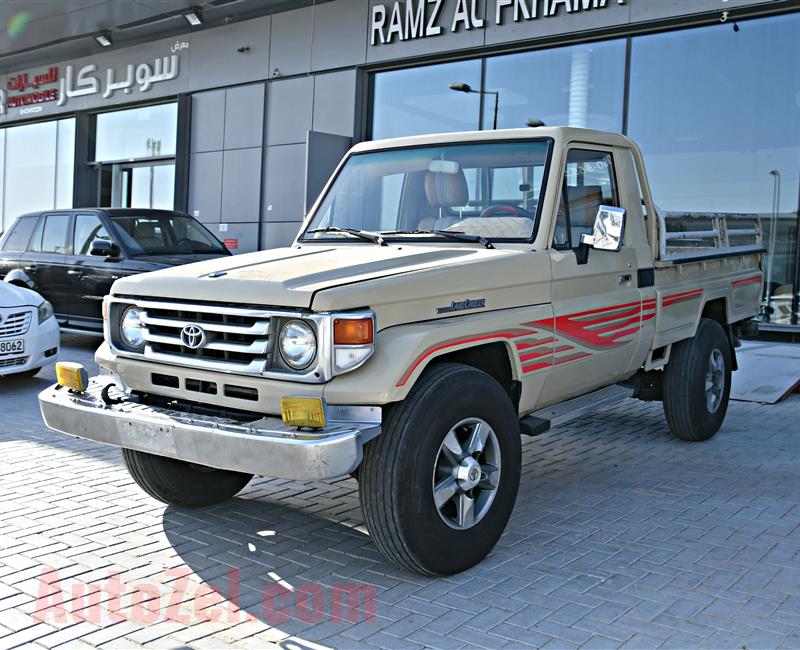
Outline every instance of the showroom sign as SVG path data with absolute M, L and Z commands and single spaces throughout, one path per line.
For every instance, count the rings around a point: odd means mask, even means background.
M 59 77 L 59 68 L 54 66 L 49 68 L 46 72 L 34 75 L 25 72 L 12 75 L 7 80 L 5 90 L 0 90 L 0 114 L 5 114 L 7 108 L 20 107 L 21 109 L 39 104 L 58 100 L 58 89 L 54 87 L 47 87 L 58 83 Z M 15 93 L 11 94 L 6 97 L 6 93 Z
M 457 0 L 453 6 L 453 12 L 447 16 L 443 10 L 443 0 L 396 0 L 390 5 L 376 4 L 372 6 L 370 29 L 370 42 L 373 46 L 440 35 L 446 30 L 450 32 L 483 28 L 487 22 L 497 25 L 547 18 L 603 9 L 614 4 L 623 5 L 626 0 L 490 0 L 488 5 L 491 10 L 485 18 L 480 15 L 479 5 L 483 5 L 483 0 Z
M 42 112 L 42 105 L 53 101 L 57 107 L 66 107 L 73 98 L 96 96 L 104 100 L 111 100 L 116 93 L 131 94 L 134 90 L 146 94 L 154 85 L 176 79 L 180 72 L 180 54 L 173 53 L 167 56 L 157 57 L 151 60 L 107 67 L 101 71 L 97 64 L 91 63 L 82 66 L 66 65 L 63 70 L 58 67 L 50 67 L 45 73 L 35 74 L 24 72 L 10 75 L 4 88 L 0 88 L 0 115 L 6 115 L 11 108 L 19 108 L 20 115 Z M 178 42 L 171 51 L 177 52 L 188 47 L 188 43 Z

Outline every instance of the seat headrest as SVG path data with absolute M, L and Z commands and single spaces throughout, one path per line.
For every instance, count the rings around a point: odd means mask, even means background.
M 450 174 L 428 171 L 425 177 L 425 192 L 428 202 L 434 207 L 443 207 L 447 208 L 466 205 L 469 199 L 469 192 L 467 182 L 463 170 L 459 169 L 455 174 Z
M 150 222 L 141 222 L 136 225 L 135 231 L 137 235 L 148 236 L 154 236 L 156 231 L 155 223 Z
M 602 190 L 601 186 L 579 186 L 575 187 L 571 186 L 567 187 L 568 198 L 571 204 L 574 202 L 584 201 L 589 202 L 602 202 Z
M 567 198 L 569 202 L 570 220 L 573 227 L 589 227 L 593 225 L 599 208 L 603 201 L 602 190 L 601 186 L 589 186 L 567 187 Z

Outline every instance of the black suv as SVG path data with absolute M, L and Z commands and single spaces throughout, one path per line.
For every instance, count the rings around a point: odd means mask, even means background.
M 52 303 L 60 324 L 70 329 L 98 331 L 102 329 L 102 300 L 115 280 L 124 276 L 231 254 L 210 231 L 189 215 L 165 210 L 137 209 L 86 209 L 54 210 L 21 215 L 0 239 L 0 279 L 35 290 Z

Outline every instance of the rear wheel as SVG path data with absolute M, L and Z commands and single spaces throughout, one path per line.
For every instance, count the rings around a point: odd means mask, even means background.
M 132 478 L 146 493 L 158 500 L 171 505 L 190 508 L 207 506 L 227 501 L 244 488 L 251 479 L 253 475 L 207 467 L 169 458 L 123 448 L 122 455 L 125 464 Z
M 674 434 L 686 441 L 703 441 L 713 436 L 721 426 L 726 413 L 730 394 L 732 358 L 730 344 L 723 328 L 717 321 L 702 318 L 694 337 L 674 344 L 665 371 L 663 389 L 663 404 L 667 421 Z
M 387 409 L 383 432 L 366 446 L 359 476 L 361 502 L 369 532 L 381 552 L 400 566 L 426 575 L 446 575 L 462 571 L 480 562 L 493 548 L 503 531 L 513 509 L 519 483 L 521 450 L 518 417 L 510 399 L 500 385 L 486 373 L 468 366 L 447 363 L 436 365 L 425 373 L 406 400 Z

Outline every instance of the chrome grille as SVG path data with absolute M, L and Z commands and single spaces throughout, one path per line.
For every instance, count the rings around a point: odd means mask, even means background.
M 30 357 L 24 356 L 26 357 L 20 357 L 9 359 L 4 359 L 0 360 L 0 368 L 16 366 L 20 366 L 26 364 L 29 358 Z
M 160 361 L 178 362 L 184 365 L 245 373 L 262 373 L 268 368 L 271 349 L 270 330 L 270 315 L 263 312 L 249 309 L 174 303 L 139 303 L 144 310 L 141 320 L 144 326 L 145 357 Z M 197 349 L 187 347 L 181 337 L 182 328 L 193 325 L 202 328 L 206 336 L 206 343 Z
M 24 311 L 7 314 L 0 313 L 1 318 L 0 323 L 0 338 L 6 337 L 23 335 L 28 332 L 32 318 L 32 311 Z

